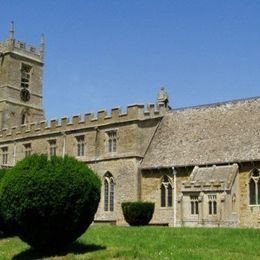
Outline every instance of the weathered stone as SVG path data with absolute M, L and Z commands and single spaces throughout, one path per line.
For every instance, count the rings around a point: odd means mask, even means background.
M 249 203 L 249 181 L 253 169 L 260 169 L 260 98 L 249 99 L 189 108 L 171 110 L 168 104 L 169 98 L 164 88 L 160 92 L 156 104 L 142 105 L 129 105 L 124 114 L 118 106 L 110 111 L 100 110 L 96 115 L 87 112 L 84 117 L 76 115 L 70 119 L 66 117 L 59 120 L 44 121 L 44 112 L 42 108 L 42 76 L 44 49 L 43 38 L 39 50 L 15 40 L 12 30 L 8 40 L 0 45 L 0 148 L 1 154 L 0 163 L 1 167 L 10 167 L 30 153 L 41 153 L 73 156 L 89 165 L 100 177 L 103 183 L 110 182 L 107 191 L 103 185 L 100 205 L 94 220 L 126 225 L 121 208 L 121 202 L 141 200 L 155 202 L 155 211 L 151 223 L 156 224 L 166 224 L 172 226 L 234 226 L 260 227 L 260 200 L 256 206 Z M 30 92 L 30 100 L 20 96 L 23 87 L 22 66 L 29 66 L 30 76 L 26 87 Z M 163 189 L 167 189 L 166 197 L 163 198 Z M 163 199 L 166 201 L 165 205 L 160 204 Z M 112 208 L 104 206 L 113 204 Z

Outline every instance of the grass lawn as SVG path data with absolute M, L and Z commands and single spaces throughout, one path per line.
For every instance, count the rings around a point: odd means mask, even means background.
M 67 252 L 62 253 L 57 256 L 44 256 L 45 259 L 110 259 L 114 258 L 121 259 L 223 259 L 260 259 L 260 230 L 248 229 L 205 228 L 179 228 L 157 227 L 121 227 L 106 225 L 93 225 L 88 230 Z M 9 238 L 0 237 L 0 259 L 38 259 L 43 257 L 39 255 L 17 237 Z

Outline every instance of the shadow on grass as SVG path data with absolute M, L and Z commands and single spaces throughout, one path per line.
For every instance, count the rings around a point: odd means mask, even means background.
M 77 254 L 82 254 L 106 249 L 106 247 L 98 245 L 93 244 L 89 244 L 87 245 L 77 241 L 74 243 L 65 251 L 60 252 L 56 253 L 55 256 L 59 256 L 64 256 L 70 253 Z M 11 259 L 16 260 L 24 260 L 41 259 L 47 257 L 49 257 L 54 256 L 54 254 L 43 254 L 39 253 L 33 249 L 31 248 L 30 248 L 18 254 Z

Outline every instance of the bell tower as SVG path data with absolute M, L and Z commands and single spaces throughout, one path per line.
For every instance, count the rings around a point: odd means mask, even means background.
M 44 120 L 44 113 L 42 105 L 42 80 L 44 61 L 44 39 L 43 35 L 41 36 L 40 47 L 36 48 L 23 42 L 16 40 L 14 36 L 14 23 L 12 22 L 10 26 L 9 35 L 7 40 L 3 42 L 0 42 L 0 129 L 13 127 L 38 121 Z

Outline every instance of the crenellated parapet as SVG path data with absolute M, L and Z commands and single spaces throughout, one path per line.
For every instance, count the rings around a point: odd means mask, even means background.
M 54 133 L 63 133 L 67 131 L 69 132 L 87 128 L 95 128 L 110 125 L 133 121 L 140 121 L 154 118 L 161 117 L 165 114 L 166 110 L 165 106 L 160 104 L 158 105 L 152 104 L 148 104 L 147 106 L 140 104 L 136 104 L 127 106 L 126 112 L 122 112 L 121 108 L 117 107 L 113 108 L 108 112 L 107 110 L 99 110 L 96 114 L 92 113 L 87 113 L 83 116 L 77 115 L 70 117 L 64 117 L 60 119 L 55 119 L 48 121 L 50 122 L 45 121 L 37 122 L 25 125 L 18 126 L 13 127 L 10 129 L 2 129 L 0 132 L 0 141 L 7 141 L 8 139 L 12 140 L 18 138 L 46 135 Z
M 35 60 L 41 62 L 43 62 L 44 54 L 44 44 L 45 46 L 43 34 L 41 37 L 40 43 L 40 47 L 38 48 L 24 42 L 15 39 L 14 36 L 14 23 L 12 22 L 10 27 L 8 40 L 1 42 L 0 43 L 0 57 L 6 54 L 11 52 L 16 54 L 21 55 L 26 57 L 27 56 L 34 59 Z
M 40 48 L 37 48 L 31 45 L 27 45 L 26 43 L 19 41 L 13 40 L 10 44 L 10 40 L 8 40 L 4 42 L 0 42 L 0 54 L 4 55 L 6 53 L 13 52 L 17 54 L 20 54 L 24 56 L 28 56 L 37 60 L 42 61 L 43 59 L 42 52 Z

